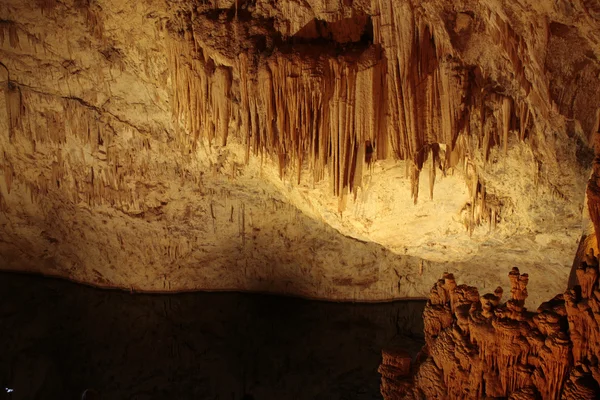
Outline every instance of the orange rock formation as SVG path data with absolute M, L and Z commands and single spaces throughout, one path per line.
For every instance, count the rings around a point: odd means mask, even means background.
M 509 274 L 511 285 L 510 299 L 501 304 L 502 289 L 498 288 L 495 293 L 480 296 L 476 288 L 457 284 L 452 274 L 447 274 L 433 286 L 424 314 L 426 346 L 424 350 L 426 357 L 417 365 L 412 387 L 406 383 L 406 373 L 401 377 L 388 373 L 389 368 L 398 362 L 391 354 L 384 358 L 382 371 L 382 393 L 386 399 L 477 399 L 484 398 L 537 399 L 597 399 L 600 395 L 600 368 L 597 361 L 600 348 L 600 290 L 598 285 L 598 259 L 590 254 L 576 272 L 581 284 L 543 304 L 533 313 L 523 307 L 527 296 L 528 275 L 520 273 L 516 266 Z M 406 362 L 400 354 L 400 361 Z

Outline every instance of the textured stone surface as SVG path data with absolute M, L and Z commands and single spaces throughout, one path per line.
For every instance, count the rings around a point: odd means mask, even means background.
M 388 349 L 382 350 L 382 360 L 378 371 L 381 375 L 381 384 L 380 389 L 384 398 L 389 398 L 398 397 L 400 393 L 404 394 L 411 388 L 410 369 L 414 357 L 404 349 Z
M 137 290 L 166 291 L 202 289 L 271 291 L 318 298 L 373 300 L 426 296 L 431 280 L 446 270 L 486 291 L 508 283 L 503 271 L 517 264 L 531 273 L 530 301 L 536 303 L 563 289 L 581 232 L 581 211 L 592 157 L 590 137 L 598 129 L 599 9 L 595 1 L 395 1 L 389 0 L 315 1 L 222 0 L 218 1 L 6 0 L 0 6 L 0 241 L 1 268 L 51 274 L 101 286 L 132 287 Z
M 447 274 L 434 285 L 424 312 L 426 343 L 422 358 L 418 361 L 411 386 L 406 375 L 393 376 L 385 373 L 385 366 L 401 363 L 405 359 L 401 354 L 398 361 L 383 359 L 381 392 L 385 399 L 470 399 L 493 398 L 528 399 L 596 399 L 600 396 L 598 354 L 600 347 L 600 289 L 598 285 L 598 259 L 590 254 L 577 270 L 578 285 L 544 303 L 534 312 L 526 311 L 525 304 L 529 277 L 515 268 L 510 272 L 511 290 L 509 299 L 501 304 L 502 288 L 480 297 L 476 288 L 465 285 L 457 285 L 452 274 Z

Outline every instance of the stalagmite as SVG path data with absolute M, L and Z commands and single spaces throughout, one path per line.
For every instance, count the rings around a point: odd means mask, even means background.
M 578 271 L 580 286 L 543 304 L 534 312 L 528 312 L 524 306 L 527 295 L 528 276 L 515 267 L 509 274 L 511 299 L 501 304 L 502 289 L 498 288 L 494 293 L 479 297 L 476 289 L 465 285 L 457 285 L 452 275 L 447 274 L 434 285 L 424 313 L 426 347 L 422 350 L 424 355 L 413 367 L 414 371 L 412 386 L 408 383 L 405 375 L 394 376 L 388 373 L 387 366 L 401 361 L 401 355 L 397 361 L 384 359 L 382 363 L 382 394 L 385 399 L 419 399 L 435 393 L 446 392 L 449 399 L 504 397 L 515 399 L 596 399 L 600 394 L 597 353 L 600 349 L 600 327 L 594 315 L 600 313 L 600 288 L 598 284 L 598 259 L 590 253 Z M 431 371 L 431 364 L 436 365 L 440 372 Z

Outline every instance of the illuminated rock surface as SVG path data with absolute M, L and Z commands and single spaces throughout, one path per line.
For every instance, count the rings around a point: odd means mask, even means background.
M 470 399 L 493 398 L 528 399 L 596 399 L 600 397 L 600 369 L 598 357 L 600 349 L 600 289 L 598 285 L 598 260 L 592 255 L 576 269 L 580 285 L 540 305 L 534 313 L 524 307 L 527 296 L 528 276 L 515 268 L 509 274 L 511 285 L 510 298 L 501 303 L 502 289 L 480 297 L 476 288 L 464 285 L 457 285 L 452 274 L 447 274 L 434 285 L 424 312 L 426 346 L 414 367 L 413 381 L 407 378 L 407 373 L 400 377 L 387 374 L 384 366 L 397 364 L 407 359 L 400 356 L 384 357 L 381 369 L 382 377 L 381 391 L 385 399 Z
M 600 11 L 596 1 L 523 1 L 269 0 L 64 0 L 3 0 L 0 9 L 0 268 L 49 274 L 97 285 L 149 291 L 173 291 L 198 289 L 268 291 L 317 298 L 372 301 L 426 296 L 432 281 L 446 271 L 486 292 L 507 284 L 504 271 L 517 264 L 531 275 L 529 303 L 536 304 L 563 290 L 581 234 L 582 207 L 593 154 L 589 138 L 598 130 Z

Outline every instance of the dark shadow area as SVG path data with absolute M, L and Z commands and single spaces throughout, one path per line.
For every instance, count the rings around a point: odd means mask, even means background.
M 319 39 L 337 44 L 362 42 L 366 46 L 373 44 L 373 26 L 371 16 L 364 14 L 359 14 L 349 18 L 343 18 L 333 22 L 329 22 L 315 18 L 307 23 L 306 25 L 293 35 L 293 39 L 298 42 L 319 40 Z
M 259 53 L 263 57 L 268 57 L 276 52 L 314 58 L 326 55 L 332 57 L 342 56 L 356 57 L 373 45 L 373 28 L 372 17 L 368 14 L 356 12 L 351 16 L 331 21 L 327 21 L 316 18 L 309 21 L 301 28 L 290 36 L 284 36 L 276 26 L 275 18 L 266 18 L 255 13 L 255 5 L 253 1 L 240 1 L 237 5 L 227 8 L 212 8 L 200 11 L 196 14 L 190 17 L 190 24 L 196 36 L 202 37 L 205 42 L 212 43 L 219 49 L 218 43 L 213 43 L 213 38 L 221 36 L 221 41 L 229 44 L 227 49 L 222 51 L 238 53 L 242 52 Z
M 380 304 L 349 304 L 318 302 L 278 296 L 232 293 L 195 293 L 164 295 L 146 295 L 96 289 L 59 280 L 26 275 L 4 273 L 0 275 L 0 399 L 80 399 L 87 389 L 86 398 L 105 399 L 254 399 L 380 399 L 377 368 L 381 359 L 381 348 L 400 345 L 415 356 L 422 344 L 422 301 L 408 301 Z

